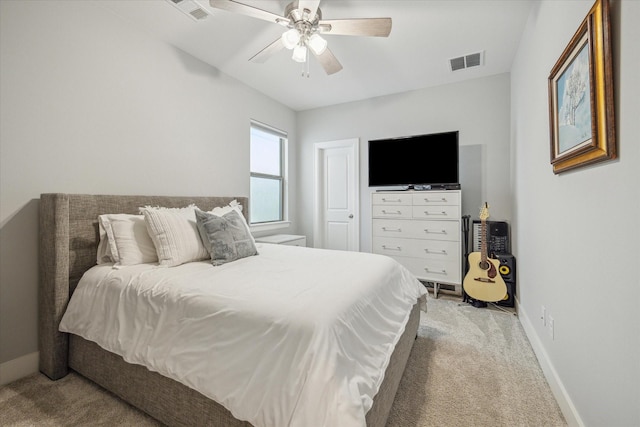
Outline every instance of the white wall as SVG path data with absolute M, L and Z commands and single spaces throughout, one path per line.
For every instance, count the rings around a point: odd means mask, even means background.
M 0 6 L 1 52 L 0 101 L 0 364 L 37 352 L 38 200 L 41 193 L 52 192 L 107 194 L 208 195 L 249 195 L 249 123 L 254 119 L 289 132 L 291 156 L 296 157 L 294 112 L 185 53 L 159 41 L 152 40 L 94 2 L 45 2 L 1 1 Z M 295 179 L 291 184 L 290 206 L 296 206 Z M 295 225 L 295 211 L 292 207 L 291 218 Z M 296 176 L 295 163 L 289 175 Z
M 288 109 L 176 49 L 148 38 L 90 2 L 36 2 L 0 1 L 0 343 L 0 365 L 37 352 L 37 222 L 39 193 L 48 192 L 193 195 L 248 195 L 248 125 L 251 118 L 289 131 L 292 164 L 290 209 L 295 230 L 313 238 L 313 143 L 357 136 L 361 141 L 361 249 L 370 250 L 370 190 L 367 186 L 366 142 L 370 139 L 459 129 L 461 133 L 461 175 L 466 213 L 476 216 L 480 201 L 489 200 L 493 219 L 511 220 L 518 266 L 520 317 L 570 422 L 587 425 L 640 425 L 640 325 L 637 264 L 640 259 L 640 230 L 637 219 L 640 210 L 639 73 L 640 1 L 612 0 L 617 129 L 620 159 L 557 176 L 552 173 L 549 163 L 547 75 L 593 2 L 585 1 L 545 1 L 534 5 L 511 76 L 507 74 L 294 114 Z M 541 304 L 556 320 L 555 340 L 551 340 L 538 319 Z
M 460 174 L 463 196 L 463 212 L 477 218 L 481 203 L 486 200 L 491 204 L 491 219 L 510 221 L 511 215 L 509 132 L 510 94 L 509 73 L 478 79 L 312 110 L 298 113 L 299 168 L 298 185 L 299 232 L 305 233 L 311 243 L 313 239 L 313 143 L 350 138 L 360 138 L 360 173 L 361 251 L 371 251 L 371 219 L 370 196 L 375 188 L 368 188 L 368 140 L 456 130 L 460 130 Z M 425 160 L 425 168 L 430 165 Z
M 514 168 L 514 214 L 520 317 L 525 328 L 570 423 L 591 426 L 640 426 L 640 328 L 639 293 L 640 229 L 638 219 L 640 208 L 640 148 L 639 139 L 640 59 L 640 2 L 633 0 L 612 0 L 615 102 L 619 159 L 555 176 L 549 162 L 549 135 L 547 79 L 551 69 L 593 4 L 592 0 L 579 1 L 545 1 L 534 5 L 512 69 L 512 91 L 511 114 Z M 539 318 L 542 304 L 555 320 L 555 338 L 551 339 Z

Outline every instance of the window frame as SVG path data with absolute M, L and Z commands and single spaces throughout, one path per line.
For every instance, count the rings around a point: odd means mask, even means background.
M 253 229 L 270 229 L 286 227 L 291 223 L 288 221 L 287 202 L 288 196 L 287 191 L 288 187 L 287 182 L 287 154 L 288 137 L 287 133 L 281 130 L 257 121 L 251 119 L 250 126 L 250 136 L 249 147 L 251 160 L 251 135 L 253 128 L 277 137 L 279 140 L 280 168 L 280 175 L 275 175 L 257 172 L 253 172 L 250 164 L 250 194 L 251 192 L 251 178 L 259 178 L 279 181 L 280 196 L 279 207 L 279 219 L 270 221 L 254 222 L 250 214 L 250 227 Z

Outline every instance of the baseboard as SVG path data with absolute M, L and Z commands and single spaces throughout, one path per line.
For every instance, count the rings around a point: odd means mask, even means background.
M 529 340 L 540 365 L 555 398 L 558 403 L 568 425 L 569 426 L 584 427 L 584 424 L 580 416 L 568 394 L 566 389 L 552 363 L 525 309 L 519 303 L 519 301 L 516 297 L 516 307 L 521 324 Z
M 38 372 L 39 366 L 39 352 L 34 352 L 0 364 L 0 386 L 3 386 L 19 379 Z

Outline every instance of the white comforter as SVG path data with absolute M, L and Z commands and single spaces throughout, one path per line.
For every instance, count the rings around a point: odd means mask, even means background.
M 406 269 L 388 257 L 361 253 L 331 251 L 278 245 L 258 244 L 259 255 L 216 267 L 205 261 L 169 268 L 148 264 L 112 269 L 110 265 L 96 266 L 86 273 L 74 293 L 60 326 L 61 331 L 77 334 L 124 358 L 129 363 L 140 364 L 193 388 L 225 406 L 237 418 L 259 426 L 364 426 L 366 414 L 379 387 L 395 345 L 404 330 L 411 308 L 426 290 Z

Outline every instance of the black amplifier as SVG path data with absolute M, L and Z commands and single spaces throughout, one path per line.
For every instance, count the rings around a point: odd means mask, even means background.
M 496 253 L 508 254 L 511 253 L 509 233 L 509 226 L 507 222 L 499 221 L 486 221 L 486 234 L 485 238 L 487 243 L 487 253 L 489 257 L 494 258 Z M 481 221 L 477 220 L 473 220 L 472 237 L 472 252 L 481 252 Z

